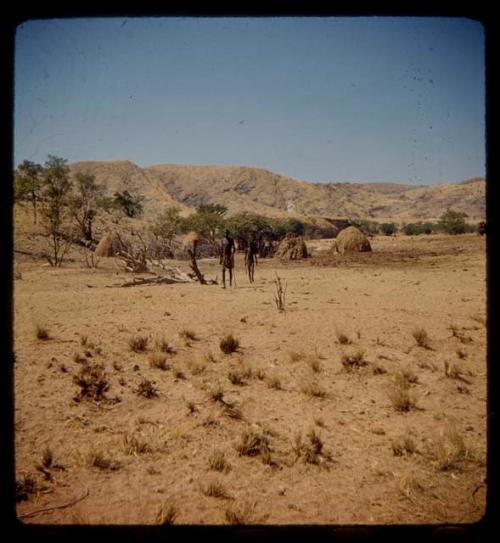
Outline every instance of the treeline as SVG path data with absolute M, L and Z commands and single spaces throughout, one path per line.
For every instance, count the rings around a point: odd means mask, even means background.
M 94 229 L 95 220 L 101 212 L 132 218 L 140 218 L 143 212 L 143 196 L 131 194 L 127 191 L 115 192 L 112 197 L 104 195 L 105 187 L 97 183 L 94 175 L 82 172 L 71 174 L 65 159 L 49 154 L 44 165 L 25 160 L 14 171 L 14 194 L 16 201 L 28 203 L 32 207 L 34 223 L 40 222 L 44 234 L 48 242 L 48 250 L 43 254 L 52 266 L 60 266 L 71 243 L 79 243 L 91 248 L 96 244 Z M 196 212 L 187 217 L 182 217 L 180 208 L 174 206 L 166 209 L 138 236 L 146 251 L 158 257 L 171 255 L 178 236 L 193 231 L 197 233 L 210 245 L 214 246 L 227 228 L 243 249 L 252 237 L 260 241 L 278 241 L 290 233 L 310 238 L 334 238 L 338 229 L 326 221 L 302 221 L 296 218 L 271 218 L 252 212 L 240 212 L 227 217 L 227 208 L 220 204 L 206 204 L 198 207 Z M 430 234 L 436 232 L 455 234 L 478 231 L 484 233 L 484 223 L 473 226 L 465 222 L 466 214 L 448 209 L 441 217 L 438 223 L 419 222 L 399 225 L 354 219 L 345 222 L 356 226 L 369 236 L 375 234 L 392 235 L 399 232 L 409 235 Z

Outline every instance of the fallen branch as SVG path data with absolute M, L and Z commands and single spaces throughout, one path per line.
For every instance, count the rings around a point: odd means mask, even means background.
M 89 489 L 85 486 L 85 491 L 83 495 L 79 497 L 69 501 L 62 504 L 44 507 L 24 514 L 18 515 L 18 518 L 24 518 L 28 517 L 45 512 L 53 510 L 65 508 L 74 505 L 89 496 Z

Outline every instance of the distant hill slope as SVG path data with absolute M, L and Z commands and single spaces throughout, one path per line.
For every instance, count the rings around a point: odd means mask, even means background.
M 70 165 L 71 172 L 86 171 L 95 175 L 98 182 L 104 184 L 108 193 L 126 190 L 133 194 L 144 195 L 145 216 L 150 219 L 167 206 L 179 205 L 185 214 L 202 204 L 217 203 L 227 206 L 230 215 L 239 211 L 252 211 L 269 216 L 319 216 L 341 218 L 361 218 L 382 221 L 397 221 L 435 220 L 449 207 L 467 213 L 471 221 L 483 220 L 485 216 L 485 179 L 475 178 L 458 183 L 423 186 L 387 183 L 313 183 L 294 179 L 262 169 L 242 166 L 219 166 L 163 164 L 142 168 L 128 161 L 94 162 L 76 162 Z

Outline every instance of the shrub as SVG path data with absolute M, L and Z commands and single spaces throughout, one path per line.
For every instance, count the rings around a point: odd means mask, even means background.
M 387 392 L 392 405 L 396 411 L 403 412 L 407 412 L 416 407 L 416 401 L 414 395 L 410 389 L 410 385 L 407 380 L 401 377 L 401 374 L 396 374 L 394 379 Z
M 46 340 L 50 339 L 50 336 L 48 330 L 43 326 L 37 323 L 35 331 L 36 338 L 43 341 Z
M 16 480 L 15 487 L 15 496 L 16 502 L 24 501 L 25 500 L 29 500 L 32 494 L 35 494 L 38 490 L 38 486 L 35 478 L 30 474 L 25 474 L 20 480 Z
M 134 391 L 137 395 L 142 396 L 149 399 L 156 397 L 158 397 L 158 392 L 155 386 L 154 387 L 154 382 L 150 381 L 147 379 L 143 379 L 136 389 Z
M 379 225 L 379 229 L 381 233 L 387 236 L 389 236 L 393 235 L 396 231 L 396 225 L 393 223 L 383 223 Z
M 231 470 L 231 465 L 227 462 L 224 451 L 216 450 L 211 455 L 209 458 L 209 466 L 211 470 L 227 473 Z
M 224 354 L 230 354 L 239 350 L 240 344 L 238 339 L 234 338 L 232 334 L 229 334 L 220 340 L 219 346 L 221 350 Z
M 406 454 L 413 454 L 416 450 L 416 446 L 415 442 L 409 432 L 410 431 L 406 431 L 405 433 L 397 437 L 392 443 L 392 449 L 395 456 L 402 456 Z
M 167 358 L 165 354 L 161 352 L 151 352 L 148 357 L 151 368 L 156 368 L 164 370 L 170 369 L 171 367 L 167 362 Z
M 230 497 L 222 483 L 219 481 L 211 481 L 205 486 L 200 485 L 200 489 L 205 496 L 219 498 L 228 499 Z
M 178 515 L 178 508 L 175 503 L 170 500 L 166 500 L 160 507 L 156 515 L 156 523 L 162 525 L 170 525 L 174 524 L 174 522 Z
M 128 344 L 130 349 L 134 352 L 142 352 L 146 350 L 148 342 L 148 337 L 146 336 L 135 336 L 130 338 Z
M 417 328 L 413 330 L 412 335 L 416 342 L 418 346 L 428 349 L 430 348 L 428 335 L 425 329 L 423 328 Z
M 353 370 L 367 365 L 367 362 L 364 358 L 364 350 L 358 350 L 353 352 L 343 354 L 341 358 L 341 362 L 345 370 L 349 372 Z
M 268 437 L 266 435 L 252 431 L 244 431 L 241 437 L 240 442 L 236 445 L 236 449 L 240 456 L 246 456 L 255 457 L 261 455 L 267 456 L 266 455 L 271 452 L 269 441 Z
M 80 401 L 85 398 L 88 398 L 97 401 L 105 400 L 105 394 L 109 389 L 110 385 L 109 385 L 103 365 L 94 363 L 95 364 L 87 363 L 81 368 L 80 373 L 74 376 L 73 380 L 81 389 L 78 395 L 74 398 L 76 401 Z

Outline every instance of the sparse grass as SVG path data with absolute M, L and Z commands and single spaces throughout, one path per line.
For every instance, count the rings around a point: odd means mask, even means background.
M 225 403 L 224 400 L 224 392 L 222 388 L 218 387 L 210 392 L 210 399 L 215 402 Z
M 186 377 L 183 371 L 178 369 L 174 369 L 173 374 L 175 379 L 185 380 L 186 378 Z
M 258 368 L 254 373 L 255 377 L 259 380 L 262 381 L 266 379 L 266 375 L 265 371 L 261 368 Z
M 391 444 L 393 452 L 395 456 L 401 456 L 414 454 L 417 450 L 415 442 L 408 429 L 404 433 L 393 440 Z
M 276 374 L 268 376 L 266 380 L 268 387 L 277 390 L 283 390 L 281 379 Z
M 307 463 L 317 465 L 321 464 L 325 460 L 331 460 L 331 454 L 324 452 L 324 444 L 320 436 L 313 427 L 307 434 L 308 442 L 303 442 L 301 433 L 296 434 L 292 448 L 297 460 L 302 457 L 304 462 Z
M 171 500 L 167 500 L 160 506 L 157 512 L 155 520 L 157 524 L 164 525 L 170 525 L 174 524 L 179 512 L 177 505 Z
M 406 367 L 401 370 L 395 374 L 395 379 L 400 380 L 408 384 L 408 385 L 413 384 L 417 384 L 419 381 L 418 377 L 411 367 Z
M 172 367 L 167 363 L 167 357 L 165 353 L 160 351 L 156 351 L 149 353 L 148 358 L 151 369 L 152 368 L 160 369 L 164 370 L 168 370 Z
M 198 411 L 198 409 L 193 401 L 187 401 L 186 404 L 187 409 L 189 414 L 192 414 Z
M 225 499 L 229 499 L 230 496 L 224 486 L 220 481 L 215 480 L 210 482 L 205 485 L 200 485 L 200 490 L 205 496 Z
M 37 324 L 35 328 L 35 335 L 38 340 L 42 340 L 43 341 L 48 340 L 50 339 L 50 335 L 47 328 L 41 325 L 42 324 Z
M 397 488 L 403 495 L 409 499 L 412 499 L 412 497 L 416 492 L 420 492 L 424 490 L 422 483 L 412 474 L 406 473 L 408 474 L 404 474 L 397 479 Z
M 87 362 L 87 358 L 82 354 L 77 352 L 75 352 L 73 356 L 73 360 L 75 363 L 82 364 Z
M 468 336 L 462 333 L 456 325 L 452 324 L 449 327 L 450 331 L 452 332 L 452 336 L 456 338 L 463 344 L 469 344 L 473 342 L 472 336 Z
M 315 417 L 314 419 L 314 423 L 318 426 L 322 428 L 326 428 L 326 424 L 323 418 L 319 417 Z
M 225 354 L 230 354 L 239 350 L 240 345 L 239 340 L 235 338 L 232 334 L 229 334 L 220 340 L 219 346 L 221 351 Z
M 231 465 L 229 463 L 226 458 L 225 452 L 221 450 L 215 450 L 209 458 L 209 465 L 210 469 L 216 471 L 224 473 L 228 473 L 231 469 Z
M 486 327 L 487 323 L 487 319 L 485 317 L 478 315 L 471 315 L 470 318 L 484 327 Z
M 158 397 L 158 391 L 154 385 L 154 381 L 151 381 L 147 379 L 143 378 L 136 389 L 133 391 L 138 395 L 149 399 L 153 398 Z
M 85 398 L 97 401 L 106 400 L 105 394 L 109 389 L 110 386 L 103 365 L 89 362 L 83 365 L 79 373 L 73 377 L 73 382 L 80 387 L 80 392 L 73 398 L 78 402 Z
M 307 381 L 301 385 L 301 391 L 305 394 L 309 396 L 323 399 L 328 396 L 327 392 L 315 381 Z
M 462 349 L 458 348 L 456 351 L 457 357 L 462 360 L 466 358 L 467 358 L 468 355 L 467 352 Z
M 341 362 L 344 368 L 347 372 L 351 372 L 353 370 L 367 365 L 368 363 L 364 358 L 364 351 L 360 349 L 349 353 L 344 353 L 341 358 Z
M 426 349 L 430 349 L 430 344 L 429 342 L 430 340 L 426 330 L 423 328 L 415 328 L 412 333 L 413 338 L 415 339 L 416 343 L 418 346 Z
M 147 348 L 148 343 L 149 339 L 147 336 L 134 336 L 130 338 L 129 337 L 128 343 L 129 349 L 134 352 L 138 353 L 140 352 L 144 352 Z
M 211 364 L 213 363 L 217 363 L 220 361 L 212 354 L 214 353 L 210 352 L 206 354 L 205 353 L 204 358 L 206 362 Z

